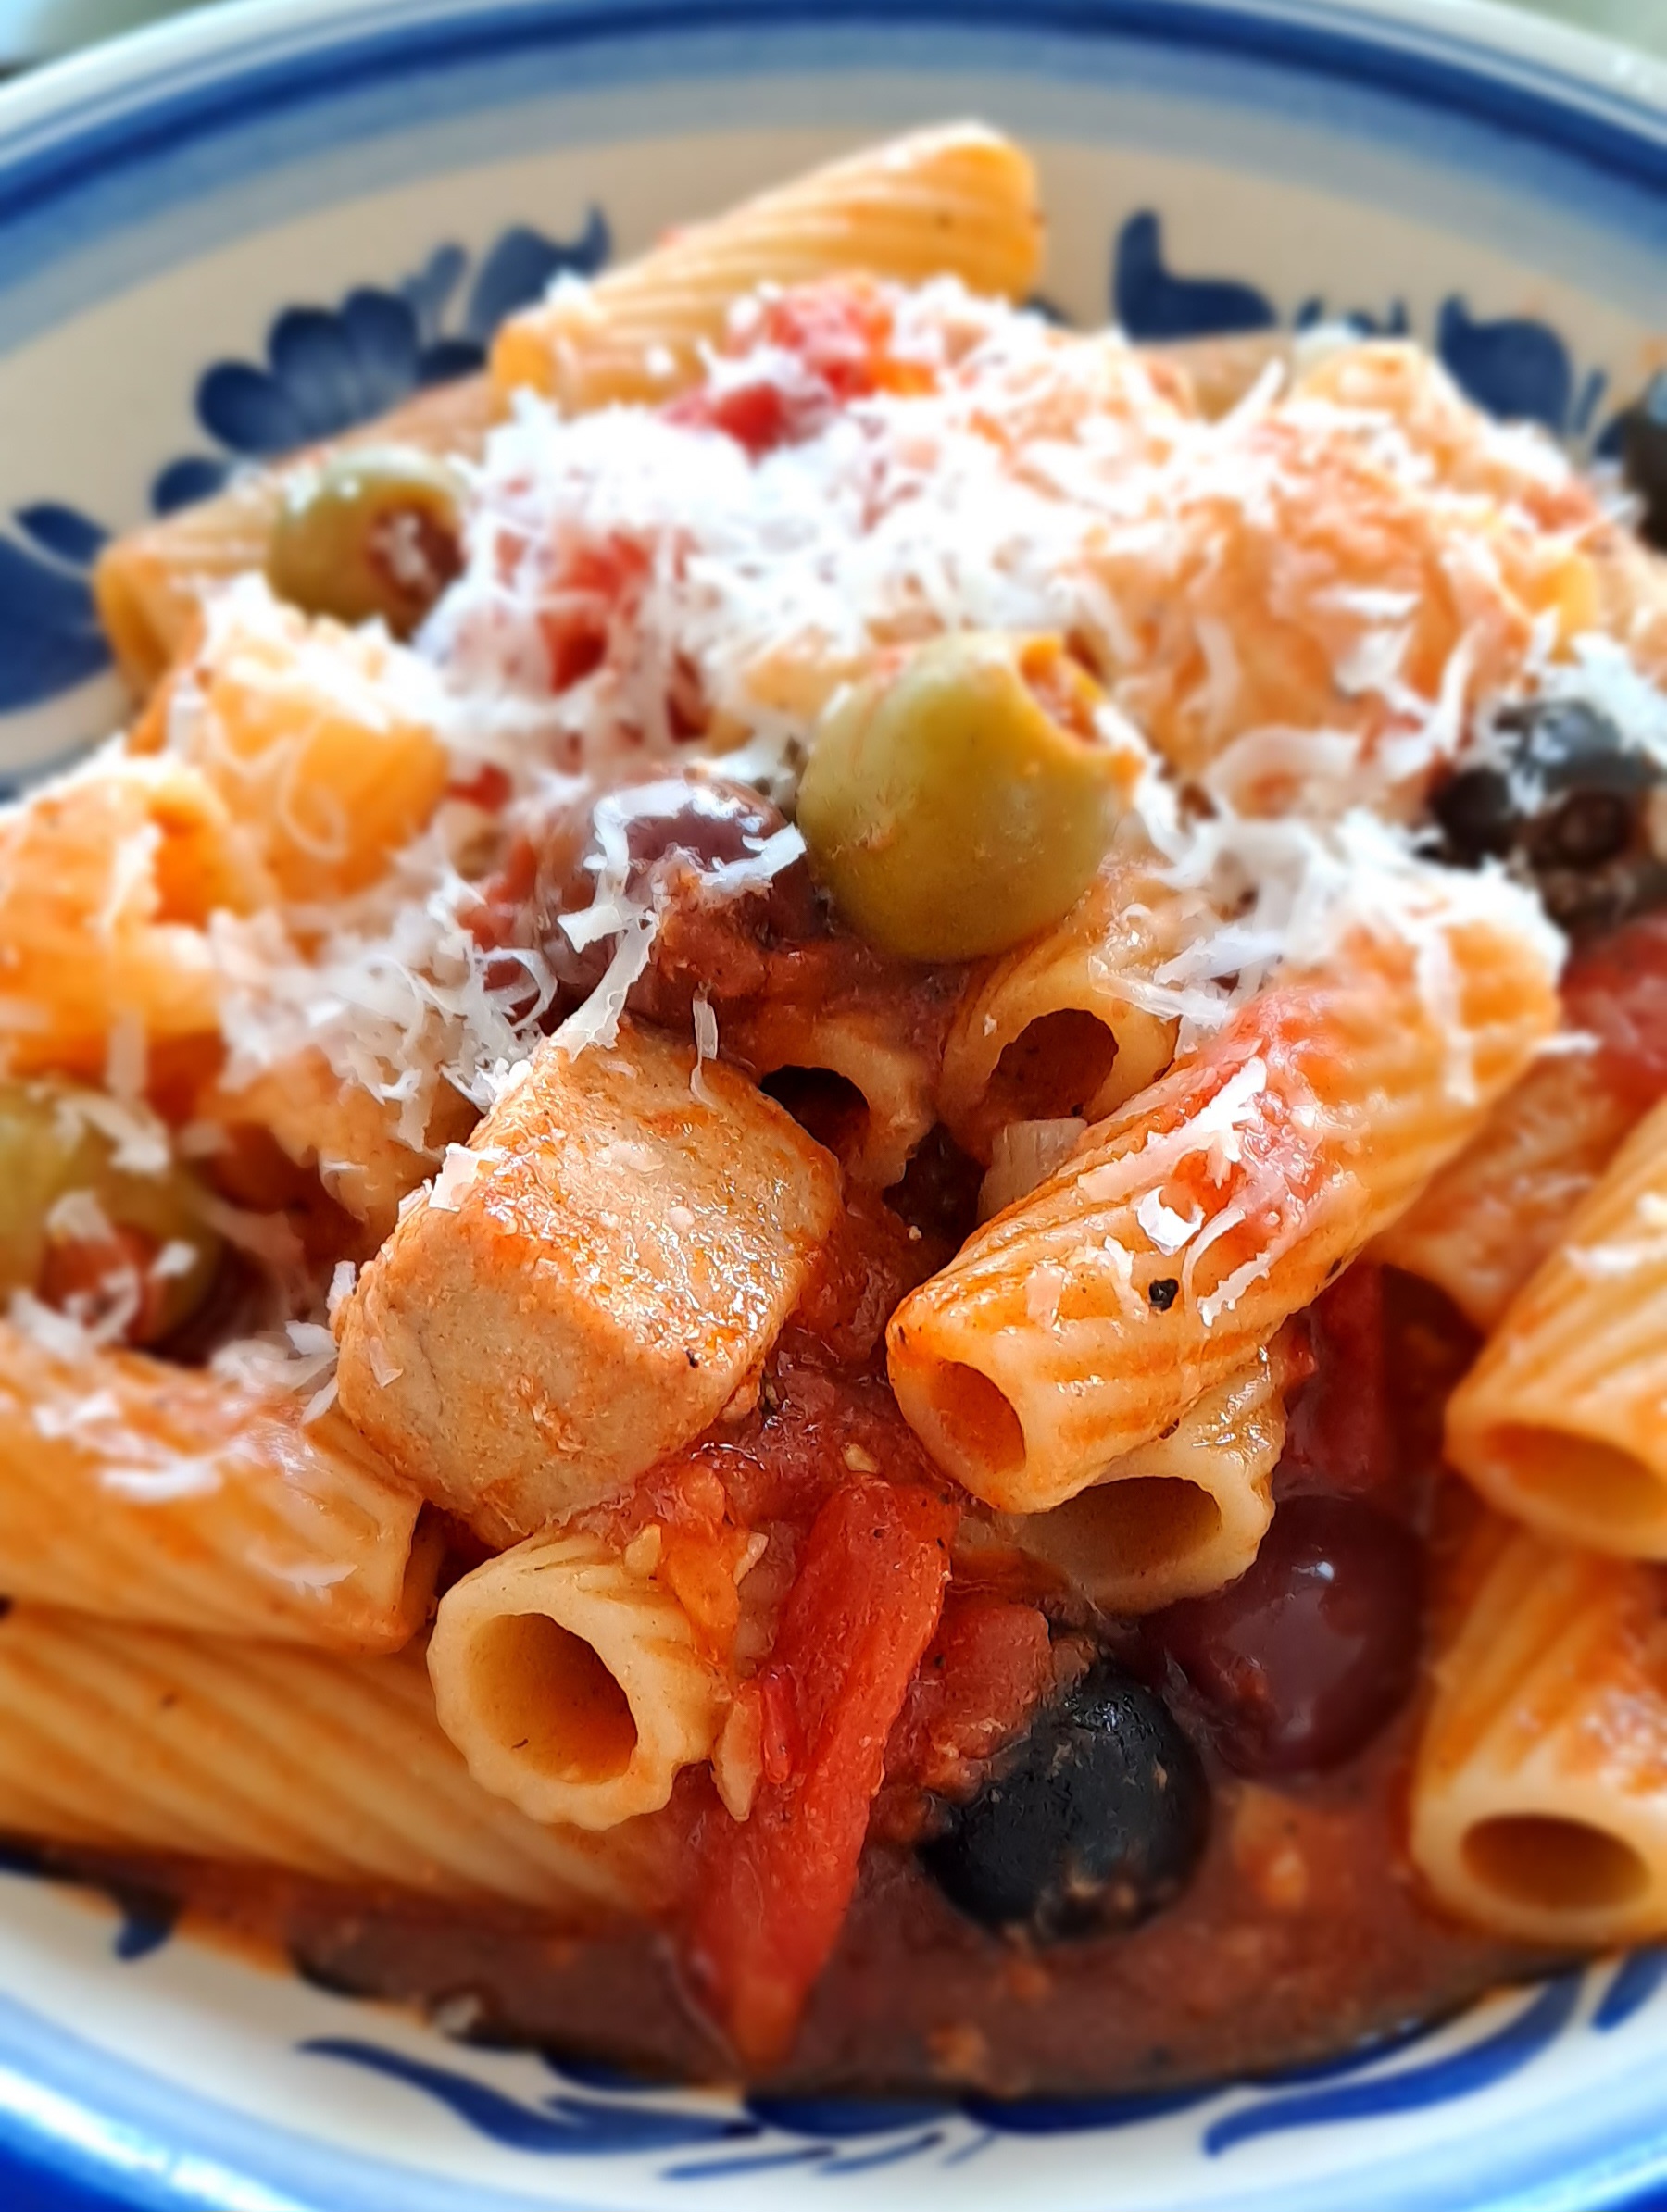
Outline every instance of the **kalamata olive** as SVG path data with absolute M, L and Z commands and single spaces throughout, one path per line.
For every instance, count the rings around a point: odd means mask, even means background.
M 307 612 L 354 625 L 381 616 L 395 637 L 409 636 L 461 568 L 461 487 L 456 473 L 438 458 L 411 446 L 346 447 L 295 480 L 274 525 L 267 554 L 267 576 L 275 594 Z
M 1491 756 L 1456 772 L 1433 796 L 1432 810 L 1444 836 L 1444 856 L 1460 866 L 1511 856 L 1532 876 L 1552 918 L 1579 933 L 1611 925 L 1667 897 L 1667 870 L 1651 842 L 1648 802 L 1663 780 L 1661 766 L 1644 747 L 1630 744 L 1611 719 L 1590 703 L 1573 698 L 1548 697 L 1523 702 L 1500 713 L 1495 719 Z
M 764 987 L 763 949 L 821 930 L 821 915 L 804 855 L 778 851 L 774 866 L 763 848 L 787 828 L 786 817 L 746 785 L 699 774 L 650 774 L 600 794 L 583 782 L 567 786 L 527 836 L 527 868 L 508 895 L 518 910 L 502 943 L 535 944 L 556 979 L 556 998 L 544 1018 L 553 1027 L 599 983 L 614 947 L 611 932 L 592 931 L 583 916 L 598 896 L 652 905 L 660 912 L 650 970 L 633 993 L 633 1010 L 674 1027 L 686 1025 L 690 993 L 719 1002 Z
M 1210 1714 L 1221 1754 L 1238 1771 L 1258 1775 L 1324 1769 L 1345 1761 L 1364 1746 L 1410 1695 L 1418 1668 L 1423 1586 L 1423 1547 L 1402 1524 L 1353 1498 L 1302 1493 L 1281 1504 L 1252 1567 L 1237 1581 L 1208 1597 L 1182 1602 L 1148 1618 L 1146 1633 L 1181 1666 Z
M 818 730 L 802 781 L 797 814 L 815 873 L 852 928 L 883 951 L 920 960 L 959 960 L 1005 949 L 1058 919 L 1085 889 L 1109 844 L 1132 763 L 1098 731 L 1096 718 L 1104 695 L 1056 637 L 964 633 L 939 638 L 895 658 L 867 681 L 834 697 Z
M 189 1172 L 171 1164 L 156 1175 L 118 1168 L 113 1143 L 81 1103 L 88 1095 L 50 1084 L 0 1084 L 0 1296 L 26 1288 L 93 1322 L 119 1306 L 129 1341 L 156 1342 L 183 1322 L 203 1297 L 219 1264 L 219 1240 L 204 1220 L 204 1197 Z
M 948 1831 L 921 1847 L 921 1861 L 955 1906 L 988 1928 L 1025 1932 L 1044 1942 L 1134 1925 L 1181 1894 L 1202 1856 L 1210 1823 L 1209 1789 L 1197 1753 L 1158 1694 L 1104 1662 L 1037 1718 L 1026 1738 L 1005 1757 L 971 1801 L 955 1811 Z
M 1645 507 L 1640 532 L 1654 546 L 1667 552 L 1667 371 L 1659 372 L 1624 419 L 1623 463 L 1627 481 L 1642 499 Z

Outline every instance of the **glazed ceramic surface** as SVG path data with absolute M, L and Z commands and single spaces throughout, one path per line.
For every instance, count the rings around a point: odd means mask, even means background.
M 15 88 L 0 98 L 0 778 L 14 784 L 114 726 L 122 706 L 91 610 L 88 567 L 107 534 L 211 490 L 233 469 L 379 413 L 418 386 L 476 366 L 495 323 L 564 269 L 588 273 L 682 220 L 869 136 L 974 112 L 1022 134 L 1039 156 L 1051 222 L 1047 305 L 1152 340 L 1344 317 L 1428 340 L 1475 399 L 1603 452 L 1621 410 L 1667 354 L 1667 71 L 1464 0 L 324 0 L 219 9 Z M 164 2212 L 511 2212 L 511 2207 L 957 2206 L 1127 2212 L 1585 2212 L 1667 2202 L 1667 1955 L 1645 1954 L 1496 1998 L 1460 2020 L 1300 2077 L 1151 2099 L 884 2106 L 675 2093 L 451 2041 L 438 2029 L 265 1973 L 41 1881 L 20 1858 L 0 1870 L 0 2204 L 146 2206 Z

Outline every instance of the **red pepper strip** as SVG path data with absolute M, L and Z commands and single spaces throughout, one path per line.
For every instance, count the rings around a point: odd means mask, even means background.
M 957 1511 L 928 1490 L 874 1481 L 840 1490 L 822 1506 L 813 1525 L 758 1689 L 764 1711 L 781 1724 L 747 1821 L 712 1816 L 688 1951 L 691 1985 L 749 2067 L 764 2067 L 786 2054 L 811 1988 L 834 1948 L 855 1886 L 871 1806 L 883 1778 L 887 1738 L 940 1618 Z

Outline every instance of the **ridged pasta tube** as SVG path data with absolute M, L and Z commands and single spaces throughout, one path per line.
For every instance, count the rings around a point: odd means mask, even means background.
M 934 1098 L 934 1056 L 921 1037 L 921 1020 L 912 1002 L 900 993 L 884 1003 L 815 1006 L 765 1005 L 725 1028 L 725 1046 L 763 1081 L 787 1070 L 831 1077 L 852 1093 L 850 1114 L 842 1115 L 834 1099 L 824 1134 L 853 1184 L 883 1191 L 900 1180 L 912 1155 L 935 1120 Z M 767 1085 L 791 1106 L 797 1105 L 785 1090 Z M 807 1125 L 821 1127 L 808 1112 Z
M 1173 1056 L 1179 1019 L 1156 977 L 1217 915 L 1197 894 L 1173 891 L 1156 879 L 1149 862 L 1120 856 L 1109 862 L 1062 920 L 1044 934 L 972 969 L 956 1012 L 946 1045 L 939 1092 L 941 1116 L 963 1148 L 987 1165 L 998 1130 L 1015 1121 L 1106 1118 L 1166 1071 Z
M 96 607 L 123 676 L 139 696 L 144 695 L 194 638 L 206 595 L 241 574 L 262 570 L 288 483 L 332 452 L 373 444 L 402 444 L 436 455 L 479 455 L 497 406 L 490 381 L 483 374 L 427 391 L 392 413 L 325 446 L 309 447 L 275 469 L 240 472 L 219 494 L 119 537 L 101 554 L 93 573 Z
M 1451 1643 L 1437 1663 L 1435 1693 L 1423 1731 L 1410 1792 L 1410 1849 L 1415 1864 L 1443 1906 L 1464 1918 L 1519 1940 L 1573 1951 L 1658 1939 L 1667 1931 L 1667 1656 L 1659 1570 L 1555 1546 L 1490 1517 L 1460 1569 L 1472 1592 Z
M 1473 1142 L 1434 1179 L 1411 1208 L 1377 1242 L 1374 1256 L 1437 1285 L 1479 1329 L 1493 1329 L 1516 1293 L 1550 1252 L 1638 1117 L 1636 1109 L 1608 1081 L 1588 1055 L 1556 1057 L 1534 1068 L 1498 1106 Z
M 566 287 L 507 322 L 494 344 L 490 371 L 500 392 L 532 386 L 572 413 L 613 402 L 657 403 L 696 380 L 703 350 L 721 337 L 731 305 L 763 282 L 788 285 L 850 270 L 911 283 L 951 273 L 977 292 L 1022 298 L 1032 289 L 1041 263 L 1042 230 L 1032 166 L 1019 147 L 984 126 L 967 123 L 929 131 L 871 147 L 746 202 L 715 219 L 683 230 L 640 258 L 585 285 Z
M 426 1622 L 438 1560 L 438 1536 L 417 1529 L 421 1497 L 383 1465 L 333 1408 L 307 1424 L 304 1393 L 257 1388 L 120 1350 L 54 1351 L 9 1322 L 0 1321 L 0 1591 L 10 1596 L 100 1615 L 200 1631 L 306 1643 L 344 1652 L 395 1651 Z
M 889 1372 L 904 1415 L 941 1465 L 983 1500 L 1005 1511 L 1046 1511 L 1098 1480 L 1111 1461 L 1160 1435 L 1195 1400 L 1233 1375 L 1461 1148 L 1557 1020 L 1549 948 L 1539 935 L 1476 912 L 1437 908 L 1422 916 L 1410 938 L 1358 929 L 1326 965 L 1277 979 L 1197 1055 L 1097 1129 L 1042 1186 L 976 1232 L 950 1265 L 905 1300 L 889 1325 Z
M 439 1720 L 482 1788 L 509 1800 L 533 1819 L 601 1831 L 665 1806 L 679 1770 L 709 1756 L 729 1699 L 721 1672 L 698 1649 L 689 1618 L 678 1600 L 594 1534 L 576 1531 L 533 1537 L 463 1577 L 442 1600 L 428 1654 Z
M 272 891 L 250 843 L 207 780 L 183 761 L 124 758 L 107 750 L 80 770 L 0 814 L 0 1058 L 11 1072 L 69 1071 L 101 1077 L 112 1030 L 119 1021 L 137 1025 L 152 1045 L 219 1033 L 220 987 L 203 925 L 218 906 L 246 912 L 269 901 Z
M 168 1853 L 280 1868 L 355 1887 L 386 1884 L 443 1898 L 509 1900 L 574 1922 L 658 1910 L 672 1885 L 674 1839 L 649 1822 L 614 1831 L 605 1841 L 577 1831 L 538 1826 L 479 1788 L 435 1720 L 430 1685 L 420 1656 L 351 1661 L 280 1645 L 216 1641 L 19 1606 L 0 1619 L 0 1831 L 112 1850 Z
M 1479 1359 L 1448 1403 L 1447 1456 L 1497 1508 L 1562 1540 L 1628 1556 L 1667 1560 L 1667 1103 L 1641 1121 L 1569 1225 L 1566 1236 L 1509 1307 Z
M 1115 1615 L 1141 1614 L 1219 1589 L 1250 1568 L 1272 1515 L 1272 1477 L 1285 1438 L 1284 1393 L 1273 1354 L 1263 1349 L 1244 1371 L 1197 1400 L 1172 1431 L 1113 1462 L 1097 1482 L 1047 1513 L 1013 1517 L 1004 1524 L 1014 1543 L 1056 1568 L 1101 1609 Z

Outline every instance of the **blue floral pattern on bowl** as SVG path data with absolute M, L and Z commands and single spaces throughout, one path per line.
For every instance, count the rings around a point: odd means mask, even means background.
M 157 470 L 150 492 L 153 512 L 163 516 L 218 491 L 237 466 L 263 462 L 375 419 L 420 389 L 480 368 L 491 335 L 507 315 L 538 296 L 558 274 L 593 275 L 609 257 L 610 230 L 595 206 L 576 237 L 558 242 L 523 224 L 506 229 L 473 270 L 460 245 L 438 244 L 417 270 L 390 288 L 358 286 L 332 307 L 287 306 L 269 325 L 265 361 L 219 360 L 203 371 L 194 395 L 196 419 L 219 450 L 178 456 Z M 39 706 L 106 669 L 111 659 L 95 620 L 88 572 L 107 533 L 94 519 L 55 503 L 16 511 L 0 541 L 0 715 Z M 1604 456 L 1614 453 L 1623 417 L 1617 413 L 1592 437 L 1607 381 L 1600 370 L 1579 375 L 1569 343 L 1547 322 L 1526 319 L 1478 319 L 1457 294 L 1443 301 L 1431 341 L 1459 384 L 1478 404 L 1504 418 L 1529 419 Z M 1184 276 L 1167 265 L 1160 214 L 1146 207 L 1124 219 L 1112 244 L 1109 310 L 1134 341 L 1157 343 L 1277 328 L 1281 318 L 1267 293 L 1236 278 Z M 1402 301 L 1377 311 L 1310 297 L 1296 311 L 1294 328 L 1343 319 L 1367 333 L 1403 334 L 1410 325 Z
M 757 2090 L 736 2093 L 692 2091 L 639 2080 L 608 2063 L 458 2041 L 457 2062 L 410 2055 L 368 2034 L 309 2035 L 296 2045 L 298 2055 L 382 2078 L 444 2108 L 466 2130 L 500 2148 L 540 2159 L 653 2158 L 663 2182 L 719 2181 L 795 2168 L 834 2178 L 924 2161 L 936 2170 L 959 2167 L 1004 2139 L 1055 2138 L 1130 2131 L 1196 2114 L 1196 2152 L 1212 2163 L 1266 2137 L 1364 2122 L 1460 2102 L 1522 2075 L 1575 2039 L 1612 2034 L 1641 2012 L 1667 1982 L 1667 1947 L 1649 1947 L 1482 2001 L 1454 2021 L 1413 2024 L 1325 2060 L 1269 2076 L 1133 2093 L 1003 2099 L 974 2093 L 908 2100 Z M 148 1959 L 173 1939 L 177 1914 L 169 1900 L 150 1891 L 109 1886 L 118 1921 L 109 1944 L 114 1958 L 130 1966 Z M 50 1856 L 23 1843 L 0 1845 L 0 1871 L 56 1880 Z M 544 2067 L 554 2086 L 529 2095 L 523 2081 L 530 2058 Z M 1643 2199 L 1630 2212 L 1649 2212 L 1654 2199 Z
M 918 2161 L 956 2168 L 1005 2138 L 1134 2129 L 1197 2112 L 1197 2150 L 1212 2161 L 1280 2131 L 1345 2125 L 1465 2099 L 1526 2070 L 1568 2039 L 1609 2032 L 1634 2016 L 1667 1981 L 1667 1951 L 1648 1951 L 1482 2006 L 1456 2026 L 1417 2031 L 1281 2078 L 1121 2097 L 891 2103 L 767 2094 L 723 2099 L 638 2085 L 601 2068 L 548 2060 L 555 2086 L 534 2098 L 481 2078 L 492 2058 L 476 2050 L 455 2065 L 413 2057 L 365 2035 L 310 2037 L 297 2047 L 309 2057 L 379 2075 L 446 2108 L 463 2127 L 504 2148 L 540 2157 L 652 2156 L 664 2181 L 721 2181 L 790 2168 L 846 2177 Z M 287 306 L 270 322 L 263 361 L 217 360 L 198 378 L 194 412 L 213 449 L 176 456 L 155 472 L 150 505 L 157 516 L 215 493 L 233 471 L 373 419 L 420 390 L 480 368 L 497 324 L 564 272 L 590 276 L 608 261 L 611 233 L 596 208 L 575 237 L 562 242 L 516 224 L 473 264 L 460 245 L 443 243 L 393 286 L 358 285 L 332 306 Z M 109 665 L 88 581 L 107 531 L 61 501 L 19 507 L 0 534 L 0 715 L 70 693 Z M 1581 373 L 1566 339 L 1542 320 L 1478 319 L 1459 294 L 1443 301 L 1429 338 L 1459 384 L 1476 403 L 1503 417 L 1530 419 L 1597 453 L 1612 451 L 1619 416 L 1595 431 L 1606 387 L 1601 371 Z M 1109 308 L 1131 337 L 1148 344 L 1279 328 L 1282 318 L 1266 292 L 1235 277 L 1184 275 L 1167 262 L 1161 215 L 1143 207 L 1121 223 L 1109 254 Z M 114 1956 L 136 1963 L 169 1943 L 173 1918 L 153 1897 L 122 1897 Z M 1362 331 L 1401 334 L 1410 327 L 1403 301 L 1346 306 L 1314 295 L 1297 308 L 1293 327 L 1345 319 Z M 10 1851 L 0 1861 L 11 1872 L 42 1871 L 32 1855 Z
M 505 230 L 470 272 L 470 256 L 457 244 L 440 244 L 416 271 L 390 289 L 359 286 L 331 308 L 298 305 L 283 308 L 269 325 L 264 363 L 229 360 L 210 364 L 197 382 L 194 412 L 219 451 L 179 456 L 159 468 L 151 485 L 151 510 L 159 517 L 216 492 L 240 465 L 262 462 L 376 419 L 420 390 L 482 367 L 490 336 L 508 315 L 540 295 L 558 274 L 592 275 L 608 257 L 611 239 L 605 217 L 595 207 L 576 237 L 560 242 L 521 224 Z M 10 531 L 0 530 L 0 716 L 39 706 L 104 672 L 112 659 L 95 614 L 89 573 L 109 531 L 67 503 L 41 503 L 13 512 Z
M 507 230 L 483 257 L 465 291 L 470 257 L 455 243 L 435 246 L 420 269 L 390 291 L 365 286 L 350 292 L 333 310 L 301 306 L 283 308 L 269 327 L 266 362 L 218 361 L 203 372 L 194 405 L 199 422 L 224 450 L 223 456 L 184 456 L 165 465 L 152 485 L 152 509 L 160 515 L 215 492 L 239 461 L 265 461 L 379 418 L 420 389 L 482 368 L 490 337 L 508 315 L 538 297 L 559 274 L 592 275 L 608 260 L 609 227 L 595 207 L 576 239 L 558 243 L 524 225 Z

